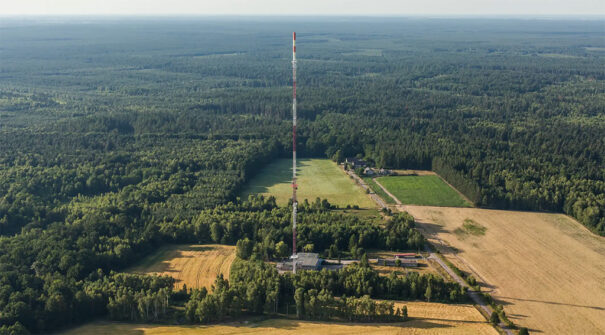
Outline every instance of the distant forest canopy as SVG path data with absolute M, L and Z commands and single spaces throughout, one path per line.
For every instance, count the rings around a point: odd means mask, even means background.
M 605 45 L 602 21 L 485 19 L 337 18 L 279 20 L 263 18 L 115 19 L 54 19 L 3 19 L 0 23 L 0 310 L 0 333 L 25 326 L 29 331 L 46 332 L 101 315 L 127 319 L 148 319 L 147 310 L 125 316 L 123 308 L 176 299 L 167 280 L 114 274 L 164 243 L 192 241 L 249 245 L 262 259 L 276 254 L 279 241 L 288 244 L 288 209 L 276 209 L 272 200 L 253 199 L 246 206 L 235 199 L 242 185 L 271 159 L 290 156 L 291 144 L 291 31 L 298 31 L 299 156 L 340 159 L 358 154 L 381 167 L 433 169 L 480 206 L 567 212 L 598 234 L 605 235 Z M 401 217 L 381 231 L 369 222 L 316 209 L 317 225 L 301 226 L 301 237 L 325 254 L 359 257 L 363 250 L 375 243 L 392 250 L 418 246 L 423 242 L 408 219 Z M 190 304 L 207 304 L 240 291 L 226 289 L 214 295 L 194 294 Z M 302 302 L 327 295 L 309 286 L 292 301 Z M 204 320 L 206 314 L 192 313 L 190 320 Z M 325 308 L 347 308 L 328 300 Z M 455 288 L 449 291 L 454 302 L 461 296 Z
M 180 149 L 202 139 L 275 141 L 277 153 L 285 156 L 290 149 L 290 31 L 299 31 L 299 155 L 334 158 L 361 155 L 384 167 L 434 169 L 479 206 L 567 212 L 598 234 L 605 234 L 605 51 L 602 20 L 508 20 L 323 18 L 287 22 L 278 20 L 201 18 L 186 20 L 77 20 L 73 22 L 6 19 L 1 26 L 2 61 L 0 65 L 0 124 L 3 168 L 0 177 L 5 191 L 0 203 L 0 232 L 12 234 L 31 221 L 45 221 L 45 213 L 56 212 L 55 204 L 36 213 L 24 213 L 19 203 L 31 202 L 40 207 L 48 185 L 41 185 L 40 174 L 58 176 L 82 156 L 120 155 L 132 160 L 141 140 L 155 143 L 167 137 Z M 72 176 L 60 176 L 61 197 L 52 200 L 59 204 L 78 193 L 92 195 L 127 186 L 123 181 L 94 189 Z M 31 177 L 26 187 L 17 176 L 24 168 Z M 116 178 L 121 173 L 105 165 L 107 178 Z M 76 172 L 86 179 L 99 175 L 90 170 Z M 73 166 L 71 170 L 83 170 L 85 166 Z

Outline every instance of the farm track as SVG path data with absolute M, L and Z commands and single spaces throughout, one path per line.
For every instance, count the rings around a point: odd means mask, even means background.
M 479 293 L 475 291 L 470 289 L 469 285 L 459 276 L 438 256 L 432 251 L 429 245 L 425 245 L 425 251 L 429 252 L 429 257 L 427 258 L 435 261 L 450 275 L 452 279 L 460 285 L 467 288 L 467 293 L 474 302 L 483 312 L 485 317 L 489 317 L 492 313 L 494 311 L 492 307 L 486 303 L 483 297 Z M 507 335 L 514 335 L 512 331 L 502 322 L 499 325 L 502 329 Z
M 371 179 L 388 195 L 395 201 L 397 205 L 402 205 L 401 201 L 391 193 L 375 178 Z
M 348 175 L 353 177 L 356 181 L 359 186 L 365 191 L 369 192 L 368 194 L 373 201 L 381 208 L 386 208 L 387 206 L 386 202 L 371 190 L 371 189 L 365 182 L 365 181 L 352 171 L 345 171 Z

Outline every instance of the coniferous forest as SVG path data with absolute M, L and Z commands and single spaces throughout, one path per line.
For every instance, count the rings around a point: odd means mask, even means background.
M 242 186 L 272 159 L 291 156 L 291 32 L 297 30 L 299 129 L 297 154 L 303 157 L 326 157 L 339 162 L 352 155 L 364 158 L 383 168 L 433 169 L 480 207 L 558 212 L 572 216 L 596 234 L 605 235 L 605 46 L 602 21 L 498 19 L 343 18 L 293 19 L 199 17 L 175 20 L 132 18 L 26 19 L 12 18 L 0 20 L 0 333 L 47 332 L 102 316 L 117 320 L 156 321 L 172 317 L 171 303 L 180 301 L 185 306 L 183 318 L 191 322 L 213 322 L 244 314 L 278 313 L 291 304 L 303 319 L 349 318 L 365 321 L 402 321 L 407 317 L 391 305 L 368 298 L 422 300 L 428 287 L 435 301 L 462 302 L 466 298 L 462 288 L 432 276 L 381 277 L 364 263 L 340 271 L 282 275 L 262 261 L 282 255 L 278 243 L 291 244 L 290 212 L 270 198 L 238 199 Z M 330 257 L 362 257 L 366 249 L 402 250 L 419 248 L 424 242 L 408 215 L 395 215 L 385 224 L 332 211 L 320 203 L 301 208 L 300 239 Z M 238 245 L 238 256 L 229 281 L 218 277 L 213 290 L 173 291 L 172 279 L 128 274 L 119 272 L 166 243 L 218 243 Z

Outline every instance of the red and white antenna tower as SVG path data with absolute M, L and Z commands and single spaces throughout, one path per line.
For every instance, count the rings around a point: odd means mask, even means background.
M 292 213 L 292 218 L 293 246 L 292 251 L 293 273 L 296 274 L 297 256 L 296 242 L 297 212 L 297 201 L 296 192 L 297 188 L 296 167 L 296 136 L 297 114 L 296 85 L 296 70 L 297 66 L 296 55 L 296 33 L 293 31 L 293 56 L 292 60 L 293 82 L 293 103 L 292 107 L 293 115 L 293 172 L 292 187 L 293 191 L 292 198 L 292 204 L 293 208 Z

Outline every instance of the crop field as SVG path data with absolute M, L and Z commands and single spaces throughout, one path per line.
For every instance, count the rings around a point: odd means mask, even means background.
M 437 246 L 448 259 L 463 271 L 472 272 L 478 280 L 488 284 L 483 287 L 504 306 L 506 314 L 514 322 L 538 333 L 551 334 L 605 334 L 605 239 L 594 235 L 583 226 L 565 215 L 541 213 L 465 208 L 452 208 L 417 206 L 401 206 L 417 219 L 418 225 L 433 244 Z
M 155 253 L 146 258 L 128 271 L 134 273 L 166 275 L 176 278 L 175 289 L 181 289 L 184 283 L 189 288 L 211 287 L 217 275 L 221 273 L 227 278 L 229 277 L 230 269 L 232 263 L 235 258 L 235 247 L 224 245 L 172 245 L 161 248 Z
M 472 205 L 466 200 L 455 190 L 448 185 L 437 175 L 426 174 L 426 175 L 387 176 L 377 178 L 377 181 L 404 204 L 417 205 L 438 206 L 469 207 Z
M 94 334 L 103 335 L 123 334 L 128 335 L 166 335 L 170 334 L 183 335 L 212 335 L 256 334 L 269 335 L 298 334 L 308 335 L 327 334 L 335 335 L 362 334 L 400 335 L 407 334 L 423 335 L 444 334 L 487 334 L 494 335 L 498 334 L 472 305 L 451 305 L 435 303 L 413 302 L 404 302 L 408 309 L 408 315 L 413 319 L 405 323 L 369 324 L 333 323 L 279 319 L 271 319 L 258 322 L 235 322 L 224 324 L 203 326 L 195 325 L 178 326 L 164 325 L 134 324 L 103 322 L 97 322 L 89 324 L 67 331 L 64 335 Z
M 343 207 L 347 205 L 357 205 L 362 208 L 374 208 L 375 204 L 334 162 L 326 159 L 300 159 L 298 163 L 297 173 L 298 177 L 298 199 L 301 203 L 305 198 L 312 202 L 318 197 L 327 199 L 331 203 Z M 271 163 L 260 172 L 248 184 L 240 195 L 242 199 L 246 199 L 250 194 L 274 195 L 279 205 L 287 204 L 292 195 L 291 181 L 292 177 L 291 159 L 279 159 Z

